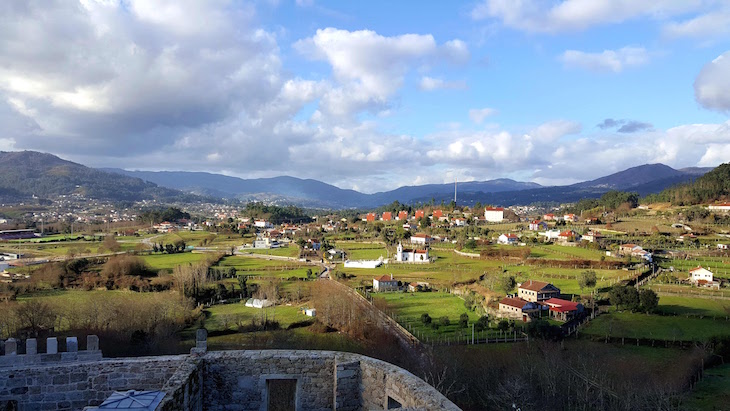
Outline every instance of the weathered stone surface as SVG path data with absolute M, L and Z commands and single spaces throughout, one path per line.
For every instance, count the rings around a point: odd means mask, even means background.
M 87 351 L 98 351 L 99 349 L 99 340 L 98 336 L 94 335 L 88 335 L 87 338 Z
M 47 339 L 47 354 L 57 354 L 58 352 L 58 341 L 56 337 L 51 337 Z
M 35 338 L 31 338 L 26 341 L 26 355 L 36 355 L 37 353 L 37 341 Z
M 9 338 L 5 343 L 5 355 L 10 356 L 17 355 L 17 343 L 16 339 L 12 338 Z
M 205 403 L 205 410 L 254 410 L 265 409 L 268 403 L 268 379 L 295 380 L 297 409 L 318 410 L 386 409 L 388 395 L 400 402 L 405 409 L 458 410 L 455 405 L 421 380 L 406 371 L 387 363 L 355 354 L 320 351 L 299 351 L 269 350 L 213 352 L 198 356 L 191 355 L 46 363 L 42 362 L 22 367 L 0 368 L 0 405 L 3 401 L 16 400 L 22 409 L 78 409 L 99 404 L 115 390 L 162 390 L 166 395 L 157 410 L 179 410 L 202 411 Z
M 74 353 L 78 352 L 78 341 L 77 337 L 67 337 L 66 340 L 66 351 L 69 353 Z

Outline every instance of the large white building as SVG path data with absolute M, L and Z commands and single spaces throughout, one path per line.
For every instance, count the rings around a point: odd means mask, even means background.
M 399 262 L 422 263 L 429 263 L 430 261 L 428 249 L 416 249 L 418 250 L 403 249 L 402 243 L 399 243 L 397 248 L 396 255 L 396 261 Z
M 485 220 L 488 222 L 502 222 L 504 218 L 504 208 L 496 208 L 486 207 L 484 214 Z

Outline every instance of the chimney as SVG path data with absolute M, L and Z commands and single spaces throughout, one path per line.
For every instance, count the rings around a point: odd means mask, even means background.
M 391 272 L 390 276 L 391 282 L 393 279 L 393 275 Z

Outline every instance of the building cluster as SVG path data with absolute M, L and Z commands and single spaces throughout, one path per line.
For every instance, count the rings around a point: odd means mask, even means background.
M 392 274 L 389 275 L 384 275 L 373 279 L 373 292 L 395 292 L 399 291 L 418 292 L 431 290 L 431 285 L 427 282 L 413 282 L 405 284 L 395 279 Z
M 403 210 L 396 212 L 385 211 L 380 214 L 372 212 L 366 214 L 361 217 L 362 222 L 373 222 L 378 221 L 389 222 L 393 221 L 404 222 L 403 228 L 410 229 L 414 226 L 408 222 L 417 223 L 421 218 L 426 218 L 434 222 L 445 223 L 453 227 L 463 227 L 471 224 L 488 223 L 499 223 L 505 221 L 505 209 L 500 207 L 485 207 L 483 214 L 479 214 L 472 212 L 456 212 L 451 214 L 441 209 L 433 209 L 428 215 L 424 209 L 418 209 L 411 216 L 408 211 Z
M 528 280 L 518 286 L 518 292 L 516 296 L 507 296 L 499 301 L 499 315 L 503 318 L 512 319 L 526 322 L 542 318 L 550 318 L 558 321 L 567 322 L 583 314 L 585 308 L 582 304 L 567 300 L 561 299 L 561 290 L 550 283 L 532 280 Z

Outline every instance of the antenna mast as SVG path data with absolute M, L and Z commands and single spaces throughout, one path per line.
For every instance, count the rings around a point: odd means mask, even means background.
M 454 203 L 456 206 L 457 196 L 457 177 L 455 177 L 455 181 L 454 194 Z

